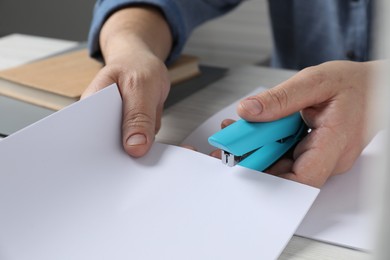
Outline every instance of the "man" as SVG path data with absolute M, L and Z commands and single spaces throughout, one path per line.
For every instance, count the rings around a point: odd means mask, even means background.
M 333 1 L 329 0 L 274 0 L 269 2 L 270 12 L 273 27 L 274 47 L 272 65 L 276 67 L 303 69 L 293 77 L 268 91 L 243 100 L 238 107 L 239 115 L 249 121 L 266 121 L 275 120 L 300 110 L 307 125 L 312 129 L 311 133 L 298 144 L 291 159 L 278 161 L 268 172 L 319 188 L 330 176 L 344 172 L 350 168 L 369 140 L 366 127 L 366 114 L 370 72 L 377 62 L 365 62 L 369 59 L 370 40 L 371 2 L 367 0 Z M 230 11 L 242 1 L 236 0 L 149 0 L 142 1 L 126 0 L 102 0 L 97 2 L 90 34 L 90 45 L 92 56 L 105 59 L 105 65 L 85 92 L 83 98 L 114 82 L 118 84 L 123 100 L 123 145 L 128 154 L 136 157 L 143 156 L 150 148 L 161 123 L 161 116 L 164 102 L 168 94 L 170 86 L 166 65 L 177 58 L 191 32 L 195 27 L 208 20 Z

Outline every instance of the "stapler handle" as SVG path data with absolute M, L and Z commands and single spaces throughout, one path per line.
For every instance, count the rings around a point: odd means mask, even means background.
M 237 156 L 241 156 L 249 152 L 259 148 L 265 145 L 282 139 L 294 135 L 302 124 L 303 122 L 299 112 L 298 112 L 274 121 L 266 122 L 249 122 L 241 119 L 223 129 L 211 136 L 208 140 L 211 145 L 218 148 L 233 154 Z
M 223 129 L 211 136 L 208 140 L 210 144 L 222 150 L 230 155 L 244 158 L 238 164 L 256 170 L 262 171 L 267 168 L 289 150 L 294 144 L 298 142 L 305 133 L 307 133 L 307 128 L 302 119 L 299 112 L 297 112 L 281 119 L 269 122 L 249 122 L 241 119 Z

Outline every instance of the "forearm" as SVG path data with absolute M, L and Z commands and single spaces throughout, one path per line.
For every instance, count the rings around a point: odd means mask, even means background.
M 165 19 L 158 9 L 153 7 L 141 6 L 143 7 L 131 7 L 120 10 L 109 17 L 101 29 L 99 40 L 101 50 L 106 63 L 109 63 L 113 59 L 119 55 L 126 55 L 141 49 L 144 50 L 148 50 L 151 52 L 163 61 L 168 57 L 172 46 L 172 35 L 169 27 Z

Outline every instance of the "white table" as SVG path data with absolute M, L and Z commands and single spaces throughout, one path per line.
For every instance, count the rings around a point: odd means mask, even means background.
M 189 97 L 165 110 L 163 118 L 163 125 L 157 137 L 157 141 L 173 144 L 180 144 L 184 138 L 200 124 L 213 114 L 234 101 L 248 93 L 258 86 L 271 87 L 288 78 L 295 73 L 294 71 L 278 70 L 261 67 L 249 66 L 229 71 L 226 77 L 197 92 Z M 280 257 L 280 259 L 371 259 L 370 254 L 363 252 L 351 249 L 328 244 L 305 238 L 294 236 L 289 243 Z M 42 118 L 52 113 L 52 111 L 4 97 L 0 96 L 0 131 L 9 134 Z M 23 41 L 33 40 L 27 36 Z M 64 44 L 61 40 L 58 44 Z M 0 48 L 0 59 L 2 58 Z M 66 50 L 66 45 L 62 47 Z M 30 50 L 34 53 L 34 48 Z

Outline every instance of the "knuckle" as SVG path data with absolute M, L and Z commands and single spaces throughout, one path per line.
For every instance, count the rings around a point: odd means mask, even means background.
M 273 88 L 275 89 L 270 89 L 268 92 L 269 97 L 272 101 L 273 103 L 277 103 L 282 111 L 284 109 L 287 107 L 288 107 L 289 98 L 288 97 L 288 93 L 286 89 L 284 88 Z
M 316 86 L 323 85 L 327 78 L 325 71 L 324 71 L 318 66 L 311 66 L 313 67 L 308 67 L 304 69 L 299 73 L 298 74 L 299 80 L 303 82 L 301 83 L 307 86 Z
M 128 110 L 124 115 L 123 124 L 124 128 L 153 128 L 153 120 L 151 116 L 144 112 L 131 110 Z
M 132 72 L 127 74 L 127 77 L 125 77 L 125 82 L 126 80 L 127 84 L 124 84 L 131 90 L 132 90 L 141 86 L 145 84 L 145 83 L 148 78 L 147 73 L 143 71 L 132 71 Z
M 122 69 L 120 73 L 119 72 L 118 82 L 118 86 L 123 96 L 124 95 L 129 95 L 135 91 L 141 89 L 141 87 L 147 85 L 147 82 L 148 78 L 151 78 L 147 72 L 147 71 L 132 70 L 128 70 Z
M 164 102 L 168 95 L 170 87 L 170 83 L 168 77 L 163 76 L 157 73 L 153 73 L 152 71 L 144 70 L 138 71 L 132 71 L 124 76 L 123 80 L 119 83 L 121 91 L 124 95 L 131 96 L 135 93 L 141 98 L 148 99 L 155 102 Z M 159 75 L 162 77 L 157 77 Z

